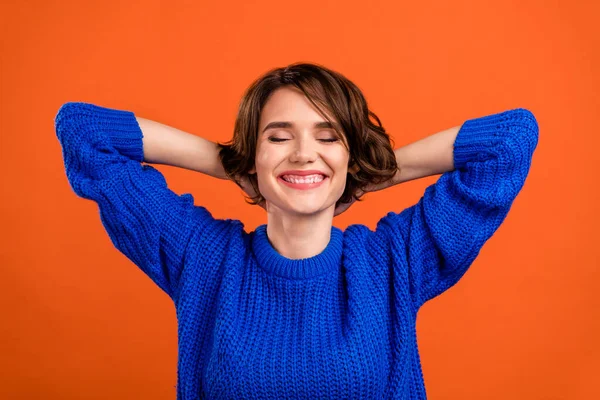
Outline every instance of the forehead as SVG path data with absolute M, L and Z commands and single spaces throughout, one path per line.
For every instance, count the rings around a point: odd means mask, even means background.
M 297 121 L 308 121 L 312 122 L 325 121 L 318 111 L 300 89 L 288 86 L 279 88 L 272 93 L 264 105 L 260 117 L 260 125 L 263 126 L 274 120 Z

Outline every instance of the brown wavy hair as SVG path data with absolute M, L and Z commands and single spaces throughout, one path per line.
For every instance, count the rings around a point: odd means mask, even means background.
M 300 89 L 319 112 L 322 117 L 332 124 L 349 153 L 349 167 L 345 190 L 336 205 L 350 202 L 353 197 L 358 201 L 357 191 L 363 189 L 370 184 L 377 184 L 391 179 L 400 169 L 396 161 L 394 150 L 394 142 L 386 132 L 377 116 L 368 108 L 367 101 L 358 87 L 343 75 L 318 64 L 297 62 L 284 67 L 273 68 L 254 81 L 246 90 L 240 102 L 232 139 L 225 143 L 217 143 L 221 162 L 228 177 L 241 187 L 239 181 L 240 177 L 247 177 L 257 195 L 253 197 L 246 197 L 253 206 L 264 200 L 258 189 L 257 175 L 248 173 L 254 165 L 259 129 L 260 114 L 271 93 L 282 86 L 292 86 Z M 337 121 L 339 125 L 330 120 L 323 110 L 327 111 Z M 373 117 L 375 123 L 368 118 Z

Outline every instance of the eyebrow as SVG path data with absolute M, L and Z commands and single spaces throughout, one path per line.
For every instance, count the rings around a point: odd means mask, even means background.
M 263 133 L 269 129 L 278 128 L 290 128 L 294 127 L 294 123 L 287 121 L 273 121 L 266 125 L 267 126 L 263 129 Z M 331 122 L 325 121 L 320 121 L 322 122 L 317 122 L 313 124 L 313 128 L 322 129 L 335 129 Z

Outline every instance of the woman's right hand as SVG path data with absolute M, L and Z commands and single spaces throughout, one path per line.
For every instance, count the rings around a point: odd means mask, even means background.
M 239 186 L 251 197 L 255 197 L 257 194 L 255 190 L 253 188 L 247 176 L 246 176 L 242 178 L 241 177 Z M 263 199 L 258 205 L 264 209 L 266 210 L 266 201 Z

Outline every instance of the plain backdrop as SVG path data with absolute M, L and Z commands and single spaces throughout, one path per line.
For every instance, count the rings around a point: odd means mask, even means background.
M 488 241 L 460 283 L 422 307 L 416 325 L 426 389 L 430 399 L 484 399 L 571 400 L 600 398 L 597 376 L 600 369 L 598 183 L 600 32 L 597 19 L 600 9 L 595 1 L 319 1 L 103 1 L 3 1 L 0 10 L 0 159 L 3 170 L 1 204 L 0 399 L 175 399 L 177 358 L 177 324 L 174 306 L 166 294 L 113 246 L 100 221 L 97 204 L 77 197 L 67 182 L 60 146 L 54 130 L 54 117 L 63 102 L 80 101 L 126 110 L 217 142 L 230 139 L 239 101 L 248 84 L 269 69 L 300 61 L 319 63 L 344 74 L 362 89 L 370 105 L 399 147 L 473 118 L 523 106 L 533 112 L 540 126 L 539 141 L 527 180 L 502 226 Z M 240 219 L 248 231 L 267 221 L 264 210 L 245 204 L 242 191 L 235 184 L 178 168 L 158 165 L 175 193 L 190 193 L 216 217 Z M 341 229 L 355 222 L 372 227 L 389 211 L 400 211 L 416 203 L 439 174 L 369 194 L 333 221 Z

